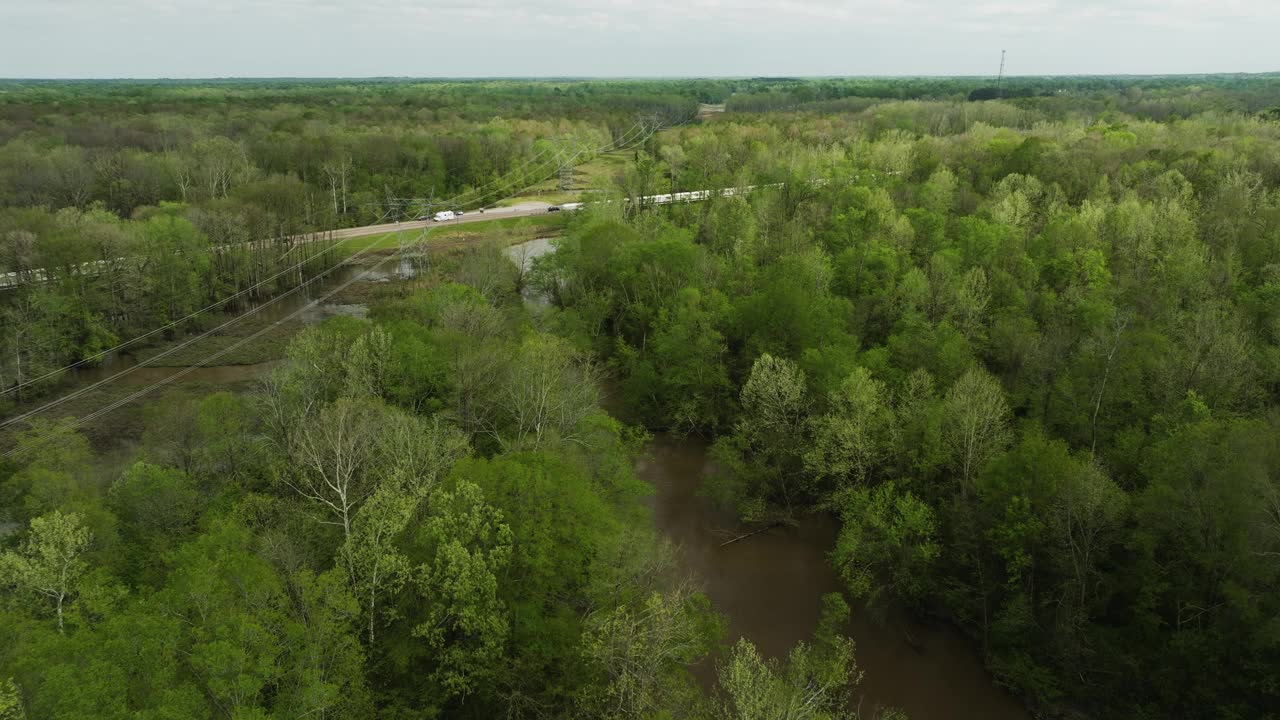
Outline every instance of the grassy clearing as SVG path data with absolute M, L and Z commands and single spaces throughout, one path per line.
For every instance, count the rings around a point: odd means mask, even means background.
M 533 201 L 544 202 L 554 206 L 573 202 L 580 202 L 584 199 L 582 191 L 561 191 L 553 188 L 542 191 L 529 191 L 524 194 L 495 203 L 494 207 L 507 207 L 525 202 Z
M 517 196 L 497 203 L 501 206 L 507 206 L 531 200 L 537 200 L 555 204 L 579 201 L 583 192 L 593 190 L 607 190 L 612 184 L 613 178 L 629 163 L 633 156 L 632 150 L 624 150 L 600 155 L 585 163 L 575 166 L 572 190 L 566 191 L 559 190 L 559 179 L 554 177 L 530 187 Z
M 128 402 L 81 426 L 81 430 L 97 451 L 119 450 L 128 456 L 128 450 L 140 440 L 149 418 L 162 409 L 187 401 L 198 400 L 218 391 L 245 393 L 256 390 L 266 369 L 250 368 L 233 379 L 222 379 L 216 382 L 184 378 L 156 388 L 132 401 Z M 130 376 L 89 389 L 39 414 L 39 419 L 83 418 L 114 403 L 125 399 L 153 383 L 156 369 L 148 368 L 143 378 Z M 77 383 L 67 382 L 55 392 L 23 403 L 17 407 L 9 405 L 4 408 L 5 416 L 39 407 L 58 396 L 64 396 L 76 388 Z M 16 433 L 26 428 L 26 423 L 19 423 L 0 433 L 0 450 L 11 447 Z M 87 381 L 77 384 L 87 387 Z
M 251 367 L 283 358 L 289 342 L 306 325 L 301 318 L 281 320 L 289 311 L 279 307 L 297 308 L 295 299 L 280 302 L 157 360 L 159 354 L 190 340 L 194 334 L 216 327 L 232 316 L 228 314 L 214 314 L 188 332 L 131 351 L 134 356 L 149 367 L 89 391 L 49 411 L 44 417 L 82 417 L 127 396 L 166 373 L 156 372 L 202 364 L 213 355 L 261 331 L 261 335 L 220 356 L 210 364 L 218 366 L 246 366 L 241 370 L 219 374 L 195 374 L 182 378 L 111 412 L 108 416 L 83 428 L 86 434 L 98 450 L 127 447 L 139 440 L 148 415 L 156 408 L 188 399 L 198 399 L 222 389 L 245 393 L 256 388 L 261 368 Z M 434 228 L 428 236 L 428 245 L 442 245 L 445 252 L 466 250 L 458 243 L 477 242 L 490 238 L 509 244 L 562 234 L 571 213 L 560 213 L 530 218 L 509 218 Z M 417 279 L 375 282 L 354 282 L 327 301 L 334 304 L 369 304 L 405 294 L 434 279 L 425 274 Z M 353 238 L 342 243 L 352 254 L 367 249 L 370 253 L 356 262 L 363 267 L 388 259 L 388 253 L 419 239 L 422 231 L 404 231 L 382 235 Z M 0 417 L 36 407 L 97 379 L 67 375 L 43 395 L 15 408 L 10 405 L 0 406 Z M 312 295 L 322 294 L 324 285 L 318 283 Z M 0 448 L 7 446 L 8 437 L 0 437 Z
M 329 302 L 336 305 L 363 305 L 368 306 L 401 298 L 407 296 L 420 280 L 429 279 L 424 277 L 417 280 L 397 280 L 382 282 L 357 282 L 341 290 L 332 297 Z
M 427 246 L 482 240 L 489 237 L 513 244 L 541 237 L 561 234 L 569 222 L 570 214 L 561 212 L 531 217 L 509 218 L 430 228 L 426 238 Z M 424 235 L 423 230 L 401 230 L 381 235 L 348 240 L 346 244 L 354 253 L 368 247 L 373 250 L 395 250 L 402 246 L 411 246 L 421 242 Z
M 220 356 L 210 364 L 218 365 L 250 365 L 282 358 L 289 341 L 304 325 L 298 318 L 286 321 L 276 322 L 279 312 L 272 313 L 273 306 L 233 324 L 180 350 L 148 363 L 152 367 L 182 367 L 200 364 L 213 355 L 261 331 L 260 336 Z M 179 337 L 170 341 L 140 349 L 133 353 L 142 363 L 191 338 Z M 204 324 L 210 328 L 227 321 L 227 316 L 216 315 L 206 318 Z

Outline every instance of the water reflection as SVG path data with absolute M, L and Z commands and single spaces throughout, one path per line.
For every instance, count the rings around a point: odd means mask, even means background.
M 527 280 L 536 258 L 554 252 L 553 238 L 540 238 L 509 246 L 504 251 L 508 258 L 520 268 L 521 284 L 521 294 L 526 306 L 533 310 L 539 310 L 550 306 L 550 299 L 531 285 Z

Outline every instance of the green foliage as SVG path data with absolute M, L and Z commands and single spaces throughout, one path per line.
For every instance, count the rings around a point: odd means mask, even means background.
M 588 417 L 598 411 L 598 370 L 589 357 L 583 356 L 558 337 L 534 334 L 512 349 L 513 357 L 497 365 L 490 383 L 476 389 L 471 411 L 474 415 L 475 430 L 491 437 L 505 450 L 537 450 L 560 442 L 581 443 L 583 439 L 580 434 Z
M 950 453 L 952 466 L 959 476 L 963 492 L 968 492 L 975 476 L 987 461 L 1001 450 L 1007 439 L 1008 408 L 1002 390 L 995 379 L 981 370 L 971 369 L 961 376 L 948 391 L 944 401 L 944 441 Z
M 935 563 L 941 554 L 933 510 L 910 492 L 899 490 L 891 480 L 873 489 L 851 489 L 838 494 L 834 500 L 844 522 L 832 554 L 832 561 L 843 577 L 852 597 L 873 602 L 889 592 L 909 602 L 919 602 L 929 590 Z
M 747 340 L 750 349 L 763 353 L 772 353 L 786 357 L 797 357 L 804 349 L 839 342 L 848 329 L 848 304 L 830 293 L 831 270 L 828 259 L 820 253 L 810 252 L 802 256 L 785 258 L 767 271 L 758 290 L 742 298 L 737 307 L 737 332 Z
M 201 498 L 192 479 L 181 470 L 138 462 L 123 473 L 110 490 L 109 503 L 120 522 L 123 544 L 130 556 L 129 565 L 137 570 L 135 577 L 153 582 L 158 581 L 166 553 L 193 532 L 199 515 Z
M 0 682 L 0 720 L 25 720 L 26 715 L 18 689 L 11 678 Z
M 25 283 L 0 297 L 0 385 L 12 410 L 59 386 L 57 369 L 267 280 L 225 306 L 240 311 L 339 262 L 339 249 L 294 241 L 309 232 L 376 222 L 385 198 L 451 194 L 498 180 L 533 181 L 559 135 L 597 146 L 625 136 L 639 110 L 686 116 L 696 102 L 728 102 L 716 119 L 654 134 L 641 148 L 590 168 L 608 202 L 580 210 L 527 277 L 491 245 L 431 265 L 397 298 L 301 332 L 261 390 L 177 400 L 149 413 L 139 451 L 114 434 L 94 435 L 100 454 L 67 422 L 37 421 L 10 436 L 0 506 L 15 530 L 0 555 L 0 715 L 48 718 L 379 717 L 851 717 L 852 649 L 837 631 L 848 607 L 833 599 L 816 639 L 777 661 L 740 642 L 723 659 L 719 690 L 706 699 L 688 672 L 720 638 L 708 601 L 683 585 L 674 550 L 655 538 L 632 463 L 646 436 L 599 411 L 603 372 L 615 373 L 619 414 L 653 429 L 706 435 L 714 474 L 703 489 L 750 521 L 805 522 L 805 512 L 835 509 L 843 522 L 831 559 L 857 599 L 902 603 L 969 632 L 994 675 L 1048 715 L 1078 712 L 1101 717 L 1267 717 L 1277 705 L 1280 430 L 1280 136 L 1267 114 L 1280 98 L 1273 76 L 1010 79 L 999 99 L 978 79 L 767 79 L 640 81 L 280 81 L 4 83 L 0 93 L 0 271 Z M 619 201 L 651 193 L 750 186 L 753 190 L 669 207 Z M 523 282 L 544 292 L 552 307 L 524 313 L 514 290 Z M 207 315 L 169 327 L 166 336 L 212 326 Z
M 820 507 L 839 509 L 844 524 L 834 558 L 856 596 L 894 597 L 970 631 L 999 679 L 1039 704 L 1082 706 L 1099 716 L 1264 715 L 1276 698 L 1268 673 L 1277 608 L 1260 595 L 1275 522 L 1266 519 L 1275 484 L 1269 453 L 1243 439 L 1272 426 L 1280 387 L 1271 297 L 1280 238 L 1275 127 L 1252 116 L 1274 105 L 1275 79 L 1201 79 L 1214 99 L 1189 93 L 1182 79 L 1041 80 L 1020 81 L 1004 100 L 963 103 L 979 86 L 951 80 L 917 82 L 756 80 L 732 98 L 726 116 L 664 141 L 655 157 L 676 159 L 689 188 L 757 185 L 752 193 L 572 227 L 549 265 L 547 288 L 562 311 L 620 371 L 626 409 L 650 426 L 711 433 L 714 474 L 703 491 L 749 520 L 770 522 Z M 647 277 L 625 260 L 637 243 L 659 244 L 684 229 L 701 251 L 687 256 L 696 273 L 661 273 L 658 293 L 618 292 L 623 277 Z M 950 99 L 871 100 L 894 93 Z M 1185 671 L 1209 661 L 1214 671 Z
M 200 449 L 196 454 L 200 475 L 209 478 L 217 478 L 218 483 L 237 481 L 254 473 L 263 454 L 257 436 L 258 423 L 252 405 L 246 398 L 226 392 L 218 392 L 204 398 L 196 405 L 194 423 Z
M 653 593 L 635 607 L 624 606 L 588 617 L 582 649 L 593 673 L 602 678 L 580 702 L 588 716 L 615 718 L 684 717 L 696 714 L 700 699 L 688 670 L 693 661 L 707 652 L 717 632 L 716 622 L 704 598 L 679 590 L 666 593 Z
M 512 550 L 512 530 L 503 522 L 502 513 L 486 504 L 477 485 L 458 480 L 448 489 L 441 489 L 431 503 L 434 510 L 418 530 L 415 542 L 424 559 L 416 575 L 415 592 L 425 610 L 412 629 L 413 637 L 421 639 L 435 669 L 427 677 L 444 697 L 465 696 L 475 691 L 494 673 L 508 635 L 503 604 L 498 595 L 498 579 L 508 565 Z
M 81 583 L 89 567 L 82 557 L 92 541 L 92 532 L 82 525 L 80 515 L 73 513 L 65 514 L 57 510 L 31 520 L 29 534 L 18 551 L 7 551 L 0 555 L 0 577 L 5 578 L 5 587 L 19 594 L 28 602 L 41 607 L 55 616 L 59 633 L 64 631 L 64 617 L 71 611 L 71 603 L 79 593 Z
M 70 421 L 50 421 L 36 419 L 30 429 L 17 433 L 14 459 L 20 469 L 5 481 L 5 491 L 15 508 L 21 508 L 29 517 L 65 505 L 77 503 L 94 494 L 94 479 L 91 472 L 92 452 L 86 439 L 76 432 Z
M 533 693 L 537 688 L 527 687 L 530 677 L 518 673 L 534 673 L 537 678 L 553 668 L 576 665 L 581 620 L 571 607 L 555 603 L 551 598 L 587 595 L 592 579 L 608 577 L 613 569 L 601 563 L 611 536 L 623 530 L 587 469 L 563 456 L 543 451 L 505 456 L 491 460 L 467 460 L 456 465 L 452 477 L 476 484 L 501 513 L 515 541 L 505 571 L 505 583 L 498 593 L 511 614 L 511 643 L 522 650 L 516 656 L 524 663 L 504 680 Z
M 881 465 L 891 446 L 895 421 L 892 408 L 888 406 L 887 389 L 864 368 L 858 366 L 828 398 L 828 413 L 812 418 L 812 446 L 804 452 L 805 471 L 815 478 L 830 481 L 837 487 L 865 483 Z
M 824 597 L 824 613 L 814 644 L 799 643 L 784 661 L 763 659 L 749 640 L 741 639 L 731 649 L 727 659 L 718 667 L 718 679 L 724 694 L 715 716 L 727 720 L 764 720 L 768 718 L 786 718 L 790 720 L 835 720 L 857 718 L 858 714 L 851 697 L 853 688 L 861 681 L 862 673 L 857 668 L 854 643 L 834 630 L 848 617 L 849 608 L 837 594 Z
M 752 366 L 751 374 L 741 392 L 742 415 L 732 434 L 718 439 L 711 451 L 723 467 L 722 473 L 712 481 L 710 488 L 720 501 L 734 504 L 745 519 L 761 520 L 766 503 L 779 501 L 789 510 L 797 490 L 790 476 L 800 464 L 804 427 L 808 403 L 803 373 L 792 362 L 765 353 Z
M 661 426 L 669 417 L 674 430 L 684 432 L 715 428 L 723 422 L 722 415 L 732 391 L 725 362 L 727 347 L 721 329 L 727 321 L 728 305 L 723 295 L 714 291 L 706 296 L 693 287 L 681 291 L 672 308 L 663 308 L 660 312 L 652 339 L 645 357 L 634 355 L 623 390 L 627 406 L 653 426 Z

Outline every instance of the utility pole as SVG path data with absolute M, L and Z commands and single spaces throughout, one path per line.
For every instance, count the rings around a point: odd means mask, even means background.
M 1001 59 L 997 83 L 998 99 L 1003 99 L 1002 81 L 1005 64 L 1006 51 L 1002 49 Z
M 400 225 L 400 213 L 397 211 L 396 228 L 397 250 L 397 257 L 403 258 L 404 254 L 404 240 Z

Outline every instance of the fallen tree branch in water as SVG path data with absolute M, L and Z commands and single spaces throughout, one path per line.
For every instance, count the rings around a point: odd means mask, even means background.
M 904 640 L 916 653 L 924 653 L 924 648 L 922 643 L 918 641 L 908 628 L 903 628 L 902 632 Z
M 720 544 L 719 547 L 723 547 L 754 536 L 763 532 L 784 524 L 782 521 L 776 521 L 754 531 L 737 536 Z

